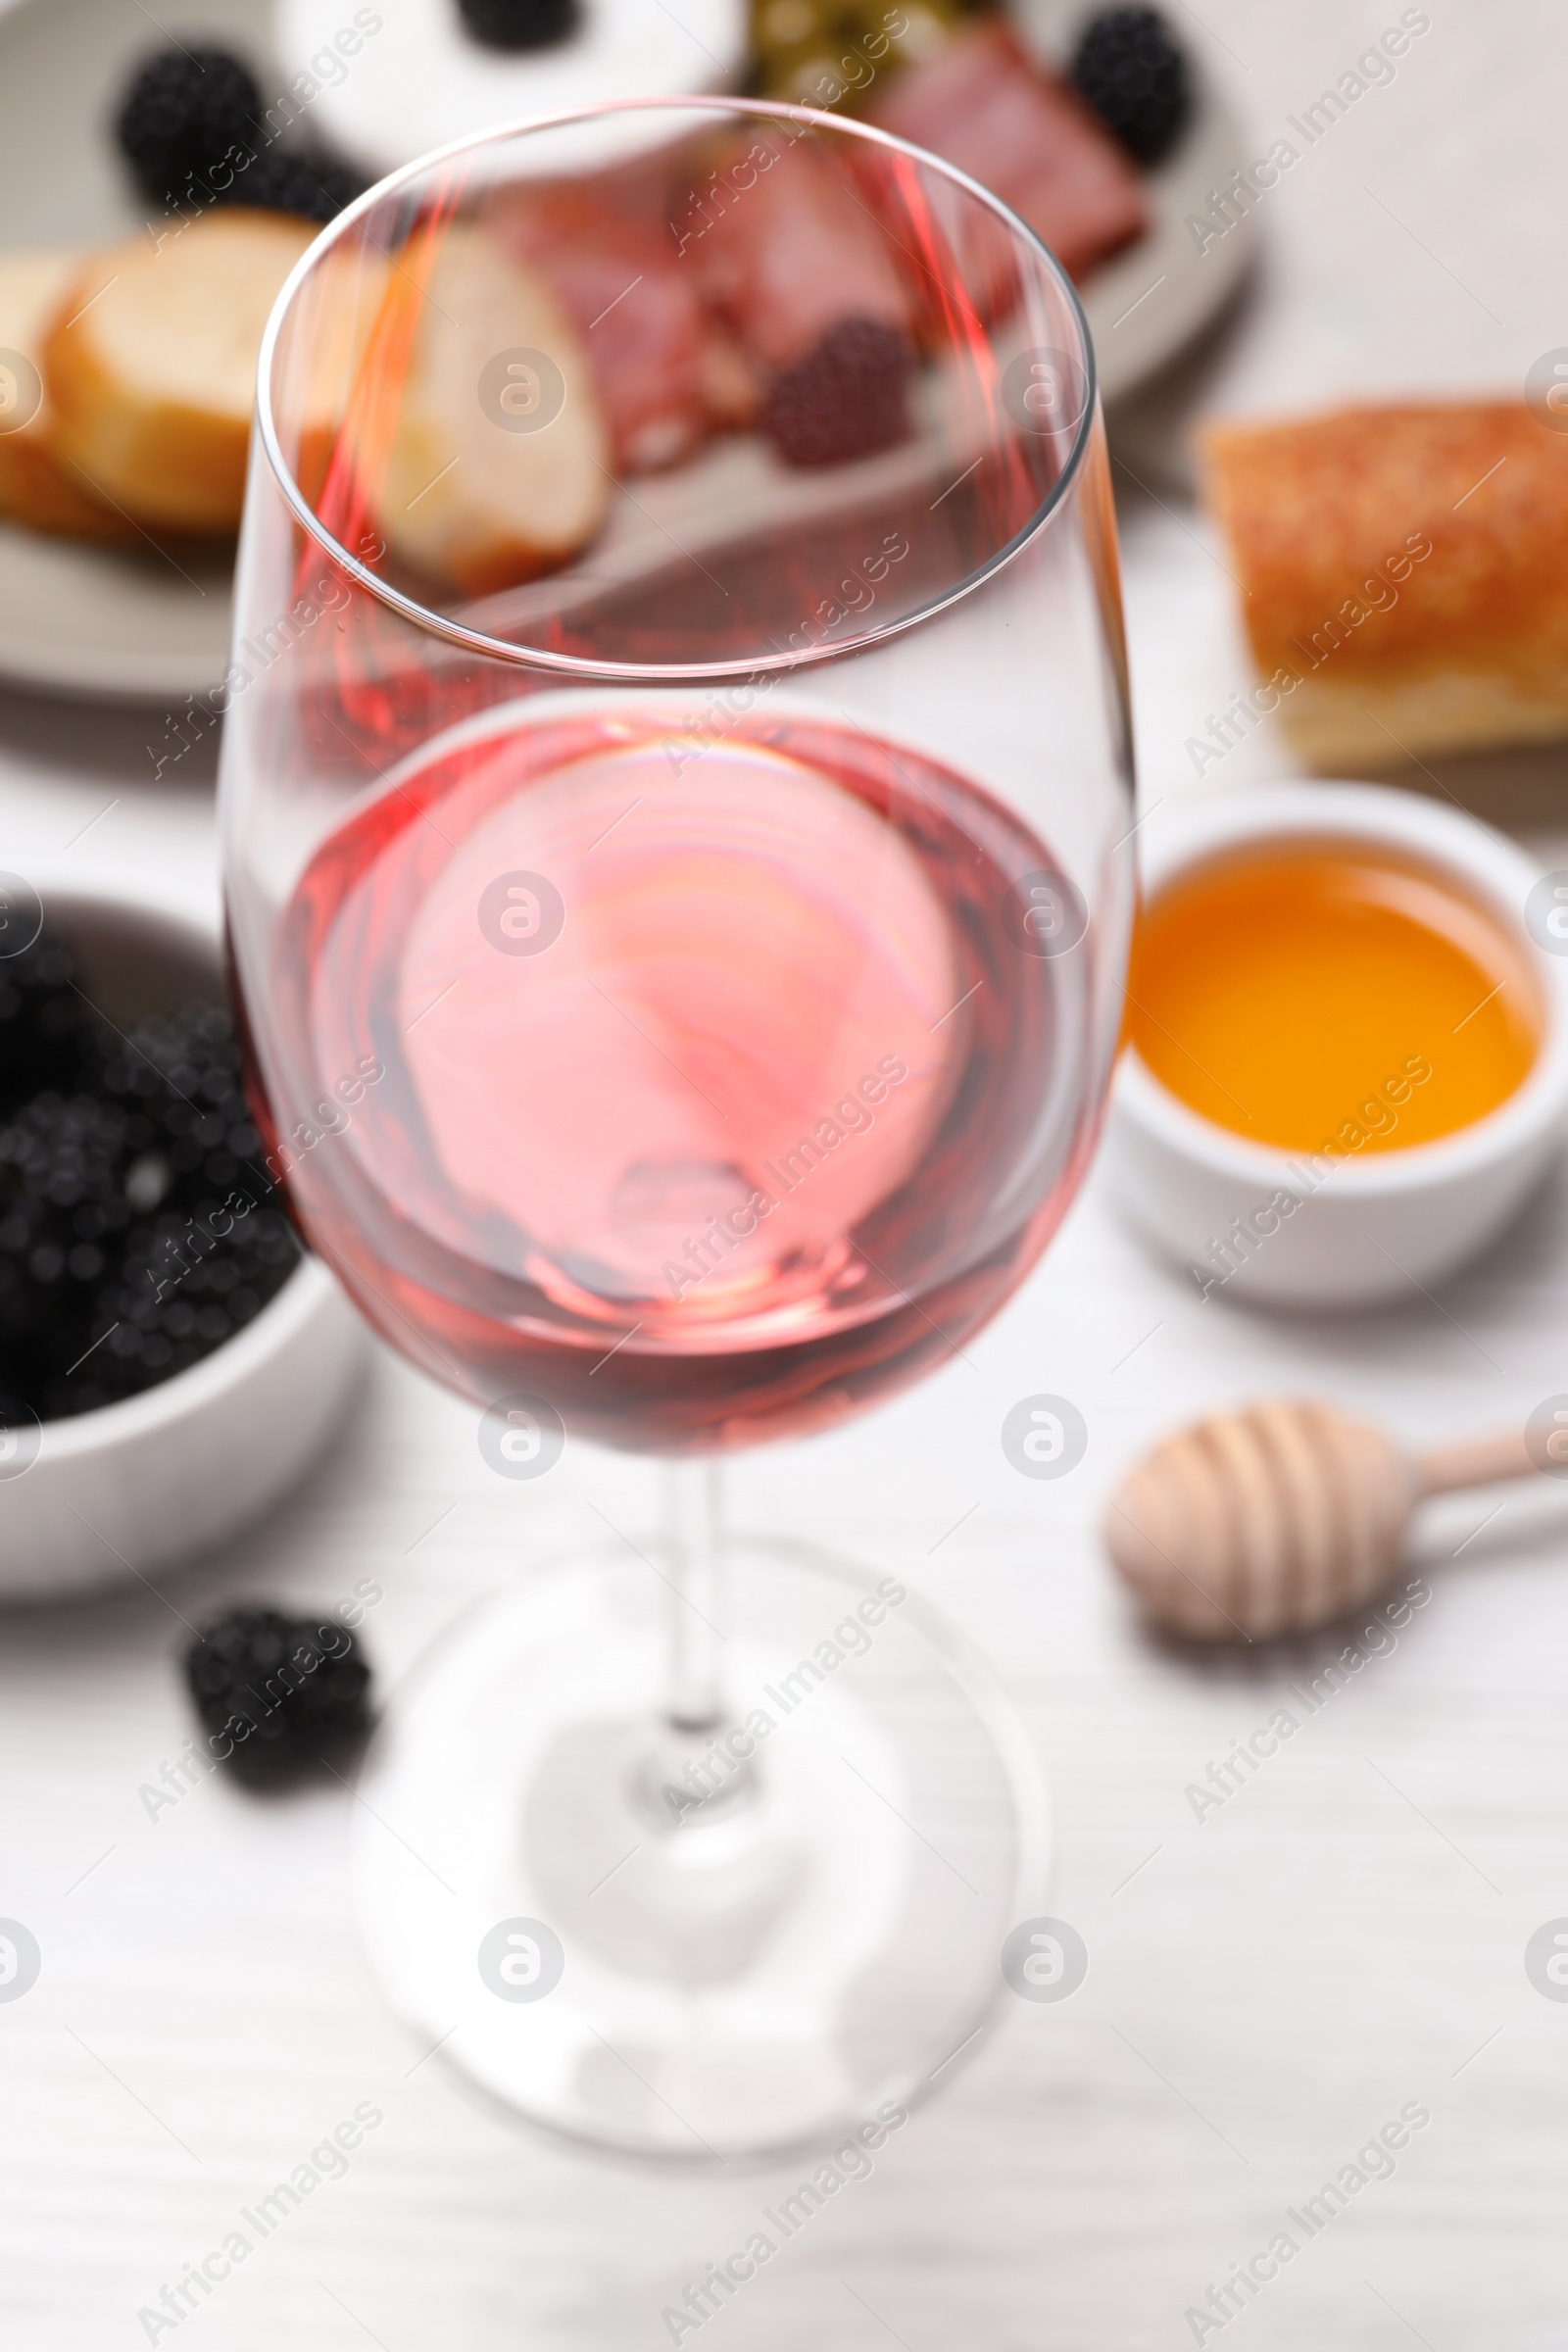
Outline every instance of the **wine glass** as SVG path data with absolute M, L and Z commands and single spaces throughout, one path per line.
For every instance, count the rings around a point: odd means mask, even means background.
M 393 1702 L 367 1762 L 354 1869 L 367 1946 L 396 2008 L 512 2109 L 587 2143 L 676 2160 L 736 2160 L 859 2131 L 867 2146 L 973 2043 L 1001 1988 L 1003 1940 L 1039 1903 L 1045 1818 L 1028 1743 L 990 1670 L 909 1587 L 786 1538 L 727 1538 L 714 1481 L 729 1449 L 829 1428 L 948 1361 L 1022 1281 L 1062 1215 L 1092 1150 L 1115 1046 L 1130 909 L 1130 760 L 1116 545 L 1092 351 L 1071 284 L 1031 231 L 972 180 L 871 128 L 780 104 L 701 98 L 605 107 L 470 139 L 384 180 L 322 233 L 284 288 L 266 336 L 220 783 L 229 934 L 258 1114 L 300 1228 L 386 1341 L 474 1404 L 476 1446 L 526 1514 L 529 1487 L 589 1441 L 669 1457 L 670 1523 L 526 1572 L 449 1635 Z M 1064 1443 L 1042 1411 L 1031 1461 Z

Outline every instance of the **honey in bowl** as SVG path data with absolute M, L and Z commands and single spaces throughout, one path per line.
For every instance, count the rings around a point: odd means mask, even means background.
M 1168 1091 L 1205 1118 L 1261 1145 L 1344 1155 L 1402 1149 L 1451 1135 L 1494 1111 L 1523 1084 L 1541 1048 L 1544 1009 L 1523 942 L 1446 874 L 1351 842 L 1263 848 L 1179 875 L 1143 908 L 1134 941 L 1125 1033 L 1149 1069 Z

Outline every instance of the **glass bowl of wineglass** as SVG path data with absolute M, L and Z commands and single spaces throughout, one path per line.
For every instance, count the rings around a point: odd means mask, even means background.
M 1113 516 L 1091 348 L 1070 282 L 1033 234 L 972 180 L 869 127 L 782 105 L 717 99 L 624 104 L 486 134 L 395 174 L 344 213 L 300 263 L 268 329 L 240 564 L 220 792 L 229 936 L 256 1102 L 303 1232 L 390 1346 L 472 1402 L 477 1448 L 517 1493 L 595 1444 L 667 1458 L 668 1528 L 537 1566 L 451 1632 L 393 1701 L 368 1761 L 356 1885 L 368 1949 L 398 2011 L 509 2108 L 586 2143 L 676 2161 L 734 2162 L 852 2132 L 881 2133 L 976 2040 L 1002 1986 L 1002 1942 L 1038 1904 L 1045 1816 L 1028 1741 L 991 1670 L 901 1577 L 873 1576 L 777 1531 L 726 1537 L 716 1481 L 727 1452 L 833 1427 L 946 1363 L 1019 1286 L 1060 1219 L 1093 1150 L 1115 1048 L 1131 900 L 1127 697 Z M 353 1118 L 319 1116 L 358 1078 Z

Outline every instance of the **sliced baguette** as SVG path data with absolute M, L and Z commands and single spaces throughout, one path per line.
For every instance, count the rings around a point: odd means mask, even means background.
M 204 216 L 158 245 L 141 236 L 99 254 L 80 273 L 45 345 L 44 372 L 55 411 L 54 447 L 82 471 L 95 492 L 148 529 L 216 534 L 236 529 L 242 506 L 258 354 L 268 316 L 289 271 L 317 234 L 316 224 L 281 215 L 236 208 Z
M 378 247 L 352 237 L 331 245 L 304 279 L 277 347 L 271 385 L 271 407 L 282 456 L 307 500 L 316 507 L 338 449 L 341 429 L 352 417 L 354 438 L 363 442 L 365 411 L 376 404 L 368 386 L 398 348 L 396 311 L 409 290 Z
M 1206 503 L 1226 537 L 1253 656 L 1292 736 L 1315 764 L 1345 768 L 1393 765 L 1403 757 L 1568 737 L 1568 436 L 1546 428 L 1522 401 L 1459 400 L 1363 406 L 1278 423 L 1210 425 L 1200 444 Z
M 384 469 L 374 493 L 377 527 L 395 556 L 435 582 L 474 596 L 523 582 L 563 564 L 595 537 L 611 495 L 611 443 L 586 356 L 563 306 L 540 275 L 511 256 L 481 228 L 456 222 L 406 259 L 416 307 Z M 497 418 L 497 390 L 486 375 L 516 351 L 540 353 L 560 371 L 564 397 L 538 430 L 514 430 Z M 517 403 L 525 412 L 530 387 L 520 378 Z
M 5 376 L 0 403 L 0 512 L 43 531 L 109 540 L 135 537 L 131 523 L 89 496 L 80 478 L 53 448 L 54 412 L 43 373 L 45 345 L 65 299 L 80 273 L 84 257 L 78 249 L 18 250 L 0 254 L 0 354 L 18 354 L 32 372 L 20 371 L 0 358 Z

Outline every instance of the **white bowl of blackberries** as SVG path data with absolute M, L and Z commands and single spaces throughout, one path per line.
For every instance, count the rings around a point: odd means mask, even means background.
M 0 875 L 0 1597 L 45 1597 L 213 1551 L 294 1484 L 333 1435 L 364 1354 L 361 1326 L 329 1272 L 301 1249 L 246 1100 L 215 929 L 186 908 L 77 882 L 57 890 Z

